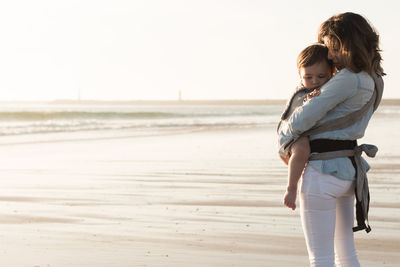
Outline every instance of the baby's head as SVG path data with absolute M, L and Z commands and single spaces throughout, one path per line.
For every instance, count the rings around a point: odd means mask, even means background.
M 313 89 L 318 88 L 324 84 L 333 76 L 334 72 L 334 67 L 332 61 L 328 60 L 328 49 L 326 46 L 319 44 L 314 44 L 309 46 L 302 50 L 297 59 L 297 65 L 301 81 L 303 86 L 308 89 Z

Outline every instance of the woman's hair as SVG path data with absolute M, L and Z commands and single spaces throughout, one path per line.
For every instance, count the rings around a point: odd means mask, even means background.
M 377 32 L 367 20 L 362 16 L 358 14 L 348 12 L 333 16 L 321 24 L 318 36 L 318 41 L 325 44 L 330 50 L 342 55 L 344 65 L 352 71 L 356 73 L 363 71 L 365 71 L 370 74 L 373 72 L 378 72 L 382 75 L 386 75 L 385 74 L 381 65 L 382 58 L 380 54 L 381 51 L 379 47 L 379 36 Z
M 297 58 L 297 66 L 298 70 L 303 67 L 308 67 L 316 63 L 323 62 L 325 61 L 329 66 L 333 73 L 333 63 L 332 61 L 328 59 L 328 49 L 325 45 L 316 43 L 311 45 L 307 47 L 301 51 Z

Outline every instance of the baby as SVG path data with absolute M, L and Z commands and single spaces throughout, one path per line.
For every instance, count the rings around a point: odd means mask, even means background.
M 286 109 L 282 116 L 282 120 L 287 120 L 291 115 L 295 109 L 307 102 L 311 98 L 319 95 L 319 88 L 329 80 L 334 74 L 334 70 L 333 63 L 328 58 L 328 48 L 320 44 L 314 44 L 305 48 L 299 55 L 297 59 L 297 65 L 301 81 L 301 87 L 288 102 Z M 288 153 L 279 155 L 288 166 L 288 183 L 284 197 L 284 204 L 293 210 L 295 210 L 296 206 L 297 188 L 298 182 L 301 176 L 310 154 L 310 146 L 308 137 L 299 137 L 288 149 Z M 283 122 L 281 122 L 278 127 L 278 135 L 279 133 L 279 128 Z

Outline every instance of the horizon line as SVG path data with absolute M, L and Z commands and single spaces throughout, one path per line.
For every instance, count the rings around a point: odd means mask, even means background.
M 256 104 L 285 104 L 287 100 L 285 99 L 179 99 L 141 99 L 133 100 L 135 99 L 125 100 L 112 100 L 90 99 L 56 99 L 52 100 L 0 100 L 0 103 L 30 103 L 53 104 L 125 104 L 191 104 Z M 381 105 L 400 105 L 400 98 L 382 98 Z

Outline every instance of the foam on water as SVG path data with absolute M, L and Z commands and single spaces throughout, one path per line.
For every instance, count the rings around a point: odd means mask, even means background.
M 151 132 L 163 130 L 192 128 L 205 127 L 256 127 L 276 124 L 277 120 L 282 108 L 277 106 L 212 106 L 208 105 L 200 106 L 167 106 L 163 105 L 157 106 L 113 106 L 55 105 L 45 104 L 32 106 L 27 104 L 20 106 L 11 106 L 0 108 L 0 136 L 24 135 L 50 133 L 62 133 L 85 131 L 104 131 L 111 130 Z

